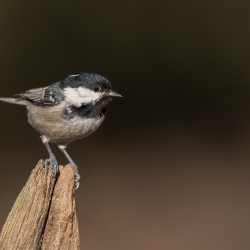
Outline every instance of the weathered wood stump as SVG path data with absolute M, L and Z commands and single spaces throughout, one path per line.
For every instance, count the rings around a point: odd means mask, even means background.
M 80 242 L 78 224 L 76 212 L 74 193 L 74 179 L 75 177 L 73 165 L 69 164 L 64 167 L 60 166 L 60 174 L 57 180 L 53 173 L 53 170 L 49 170 L 41 159 L 35 168 L 32 172 L 26 184 L 19 195 L 8 217 L 0 235 L 0 250 L 16 250 L 20 249 L 27 250 L 75 250 L 80 250 Z

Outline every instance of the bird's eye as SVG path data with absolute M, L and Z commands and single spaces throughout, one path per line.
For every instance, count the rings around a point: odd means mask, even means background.
M 102 89 L 98 86 L 96 86 L 95 88 L 94 86 L 94 91 L 97 92 L 101 90 Z

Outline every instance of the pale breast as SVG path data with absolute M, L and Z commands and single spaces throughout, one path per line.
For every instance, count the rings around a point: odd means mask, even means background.
M 70 119 L 66 119 L 62 118 L 62 113 L 65 107 L 65 103 L 52 107 L 43 107 L 35 106 L 31 104 L 27 106 L 28 112 L 28 119 L 30 124 L 42 135 L 46 135 L 51 142 L 60 143 L 64 143 L 66 144 L 74 140 L 82 138 L 87 136 L 97 130 L 104 120 L 105 116 L 97 118 L 83 118 L 75 117 Z

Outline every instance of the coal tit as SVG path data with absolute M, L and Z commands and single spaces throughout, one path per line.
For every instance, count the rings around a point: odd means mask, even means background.
M 28 121 L 41 135 L 42 141 L 46 147 L 49 154 L 49 159 L 45 160 L 46 164 L 53 168 L 55 173 L 58 173 L 58 164 L 56 159 L 50 148 L 49 143 L 57 143 L 59 148 L 70 162 L 74 165 L 76 177 L 75 176 L 76 188 L 78 188 L 80 177 L 77 166 L 66 151 L 67 144 L 75 140 L 80 139 L 89 135 L 96 131 L 105 119 L 106 109 L 107 104 L 109 104 L 113 97 L 122 97 L 117 92 L 113 91 L 110 82 L 102 76 L 94 73 L 80 73 L 80 74 L 68 76 L 63 80 L 55 83 L 48 87 L 32 89 L 20 94 L 14 95 L 15 98 L 0 98 L 0 101 L 14 104 L 25 105 L 28 111 Z

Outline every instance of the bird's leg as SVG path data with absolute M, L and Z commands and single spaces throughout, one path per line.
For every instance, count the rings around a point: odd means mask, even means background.
M 57 174 L 59 170 L 57 161 L 54 155 L 51 150 L 50 146 L 49 145 L 49 140 L 46 136 L 42 135 L 41 137 L 42 141 L 46 147 L 49 154 L 49 159 L 47 159 L 44 161 L 47 166 L 47 164 L 49 165 L 49 169 L 52 169 L 53 168 L 54 173 Z
M 80 184 L 79 179 L 80 181 L 80 176 L 79 174 L 77 165 L 75 163 L 69 155 L 66 150 L 66 146 L 64 145 L 62 145 L 58 144 L 58 148 L 61 150 L 68 160 L 69 162 L 73 164 L 75 171 L 75 189 L 77 189 L 78 188 Z

